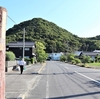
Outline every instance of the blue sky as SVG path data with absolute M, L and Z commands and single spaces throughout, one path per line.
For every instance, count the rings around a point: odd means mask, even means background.
M 17 25 L 18 24 L 24 21 L 29 20 L 35 18 L 42 18 L 54 23 L 58 25 L 58 26 L 63 28 L 76 35 L 80 37 L 91 37 L 95 36 L 100 35 L 100 0 L 0 0 L 0 6 L 2 6 L 7 9 L 8 15 L 11 18 L 15 21 L 15 23 L 12 21 L 7 17 L 7 25 L 6 29 L 8 29 L 14 26 L 16 22 Z

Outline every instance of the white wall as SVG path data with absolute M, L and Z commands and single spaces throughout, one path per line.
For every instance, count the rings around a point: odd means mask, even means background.
M 52 60 L 60 60 L 60 55 L 61 57 L 62 53 L 53 53 L 50 55 Z

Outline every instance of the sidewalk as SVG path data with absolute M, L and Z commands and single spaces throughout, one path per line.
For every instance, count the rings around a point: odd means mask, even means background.
M 42 70 L 45 65 L 39 64 L 35 64 L 27 66 L 26 65 L 26 70 L 23 71 L 23 74 L 20 74 L 20 71 L 12 71 L 12 69 L 5 73 L 6 74 L 5 81 L 6 79 L 5 84 L 6 82 L 5 90 L 6 92 L 5 93 L 6 99 L 25 99 L 25 95 L 27 94 L 31 87 L 34 83 L 37 78 L 38 78 L 39 74 Z

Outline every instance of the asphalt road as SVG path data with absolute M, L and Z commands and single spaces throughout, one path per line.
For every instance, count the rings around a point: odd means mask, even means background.
M 26 99 L 100 99 L 100 70 L 87 68 L 77 66 L 69 64 L 56 61 L 48 61 L 41 74 L 39 75 L 38 76 L 34 84 L 27 95 Z

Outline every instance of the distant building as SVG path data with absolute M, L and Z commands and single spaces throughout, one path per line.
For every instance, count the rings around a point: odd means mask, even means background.
M 62 51 L 61 53 L 53 53 L 49 54 L 49 56 L 51 59 L 52 60 L 59 61 L 61 56 L 62 55 L 63 55 Z
M 6 51 L 11 51 L 15 54 L 16 58 L 22 58 L 23 56 L 23 42 L 11 42 L 7 44 L 6 47 Z M 35 48 L 35 43 L 33 42 L 25 42 L 25 50 L 24 48 L 25 56 L 26 58 L 30 58 L 34 56 L 35 56 L 34 50 Z
M 78 56 L 82 53 L 80 52 L 84 52 L 82 51 L 75 51 L 74 54 Z
M 100 50 L 95 50 L 92 52 L 100 53 Z
M 80 56 L 81 54 L 84 55 L 89 56 L 94 60 L 97 54 L 100 55 L 100 51 L 94 50 L 96 51 L 90 52 L 78 51 L 77 51 L 74 53 L 75 55 Z

